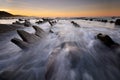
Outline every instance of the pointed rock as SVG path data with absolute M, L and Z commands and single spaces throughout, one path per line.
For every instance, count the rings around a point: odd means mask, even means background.
M 38 39 L 38 37 L 36 35 L 32 34 L 29 33 L 23 30 L 17 30 L 18 33 L 23 40 L 24 41 L 30 43 L 32 43 Z
M 26 49 L 30 46 L 27 45 L 29 44 L 19 39 L 15 38 L 14 38 L 10 40 L 12 41 L 10 42 L 12 42 L 22 49 Z
M 51 26 L 53 26 L 53 23 L 50 21 L 48 21 Z
M 36 35 L 40 37 L 41 37 L 45 34 L 44 30 L 36 26 L 33 26 L 33 27 L 35 30 L 36 31 L 35 34 Z
M 55 33 L 50 29 L 49 33 L 50 32 L 51 33 Z

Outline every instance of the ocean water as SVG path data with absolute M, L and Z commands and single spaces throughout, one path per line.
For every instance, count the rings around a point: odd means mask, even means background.
M 104 45 L 100 40 L 96 39 L 96 35 L 100 33 L 109 35 L 114 41 L 120 44 L 120 29 L 113 23 L 106 23 L 94 21 L 88 21 L 77 19 L 59 20 L 55 25 L 51 27 L 49 23 L 47 22 L 43 24 L 39 24 L 39 25 L 35 23 L 36 19 L 31 19 L 30 22 L 34 25 L 36 25 L 41 28 L 45 31 L 47 35 L 44 39 L 37 42 L 33 42 L 34 46 L 33 46 L 26 50 L 20 49 L 17 45 L 13 44 L 10 40 L 15 37 L 21 39 L 15 30 L 1 35 L 0 36 L 0 80 L 120 80 L 120 52 L 118 51 L 116 52 L 113 50 Z M 27 27 L 22 29 L 34 35 L 35 31 L 32 27 Z M 0 20 L 0 23 L 5 24 L 11 24 L 17 20 Z M 71 21 L 74 21 L 80 25 L 80 27 L 75 27 L 72 23 L 71 25 Z M 49 33 L 50 28 L 54 33 Z

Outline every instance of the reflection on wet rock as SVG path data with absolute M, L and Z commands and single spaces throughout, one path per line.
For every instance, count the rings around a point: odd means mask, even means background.
M 103 33 L 99 33 L 97 36 L 98 39 L 104 44 L 109 47 L 116 47 L 120 46 L 119 44 L 112 40 L 112 38 L 110 36 L 102 34 Z

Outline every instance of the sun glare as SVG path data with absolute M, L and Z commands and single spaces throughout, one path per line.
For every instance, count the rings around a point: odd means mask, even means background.
M 11 11 L 8 9 L 0 8 L 0 11 Z

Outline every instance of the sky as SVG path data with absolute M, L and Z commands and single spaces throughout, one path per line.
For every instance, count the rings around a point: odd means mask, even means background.
M 7 11 L 13 14 L 18 15 L 34 16 L 43 17 L 87 17 L 85 16 L 90 17 L 96 16 L 94 17 L 101 16 L 120 16 L 120 0 L 0 0 L 0 10 L 3 11 Z

